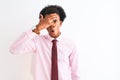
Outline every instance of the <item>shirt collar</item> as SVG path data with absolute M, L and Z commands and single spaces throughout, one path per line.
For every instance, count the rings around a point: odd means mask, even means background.
M 56 38 L 52 38 L 49 34 L 46 34 L 47 39 L 51 41 L 55 39 Z M 63 36 L 62 34 L 57 38 L 56 39 L 57 41 L 61 41 Z

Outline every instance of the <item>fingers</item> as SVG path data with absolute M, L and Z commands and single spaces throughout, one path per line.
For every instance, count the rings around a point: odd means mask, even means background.
M 50 24 L 50 25 L 55 24 L 57 23 L 58 19 L 57 17 L 53 17 L 49 20 Z
M 49 25 L 57 22 L 58 18 L 56 15 L 46 15 L 44 19 L 42 14 L 41 16 L 40 14 L 40 20 L 46 23 L 46 24 L 50 24 Z
M 56 14 L 48 14 L 48 16 L 47 14 L 44 18 L 43 15 L 40 15 L 40 21 L 38 25 L 41 25 L 39 26 L 43 28 L 41 29 L 45 29 L 52 25 L 57 25 L 57 23 L 59 20 L 60 19 L 58 15 Z
M 50 24 L 51 23 L 56 23 L 57 21 L 58 19 L 59 21 L 59 16 L 55 14 L 49 14 L 51 15 L 47 15 L 46 17 Z

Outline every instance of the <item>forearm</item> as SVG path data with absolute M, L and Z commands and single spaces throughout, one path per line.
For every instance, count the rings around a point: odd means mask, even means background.
M 73 63 L 71 67 L 71 70 L 72 80 L 80 80 L 80 68 L 78 62 L 79 61 L 77 61 Z
M 20 54 L 29 52 L 33 52 L 35 50 L 34 43 L 32 40 L 35 36 L 38 36 L 36 34 L 31 31 L 33 30 L 29 30 L 29 31 L 24 33 L 12 44 L 10 48 L 10 52 L 14 54 Z
M 80 68 L 78 60 L 79 58 L 78 52 L 76 47 L 75 47 L 72 52 L 70 57 L 70 61 L 71 71 L 72 80 L 80 80 Z

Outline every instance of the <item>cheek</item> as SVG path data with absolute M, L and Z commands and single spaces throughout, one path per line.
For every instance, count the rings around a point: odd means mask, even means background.
M 58 29 L 61 27 L 61 24 L 59 23 L 57 24 L 56 25 Z
M 56 24 L 54 28 L 58 30 L 59 30 L 60 26 L 60 24 Z
M 48 31 L 50 31 L 50 28 L 45 29 Z
M 59 31 L 60 30 L 60 26 L 55 29 Z

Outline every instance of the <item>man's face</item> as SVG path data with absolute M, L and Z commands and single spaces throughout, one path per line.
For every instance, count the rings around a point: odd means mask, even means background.
M 53 21 L 52 22 L 53 24 L 48 27 L 47 30 L 50 36 L 54 38 L 56 38 L 61 34 L 60 29 L 60 27 L 62 23 L 62 21 L 60 21 L 60 18 L 58 14 L 54 13 L 52 14 L 46 15 L 45 17 L 49 16 L 53 16 Z

